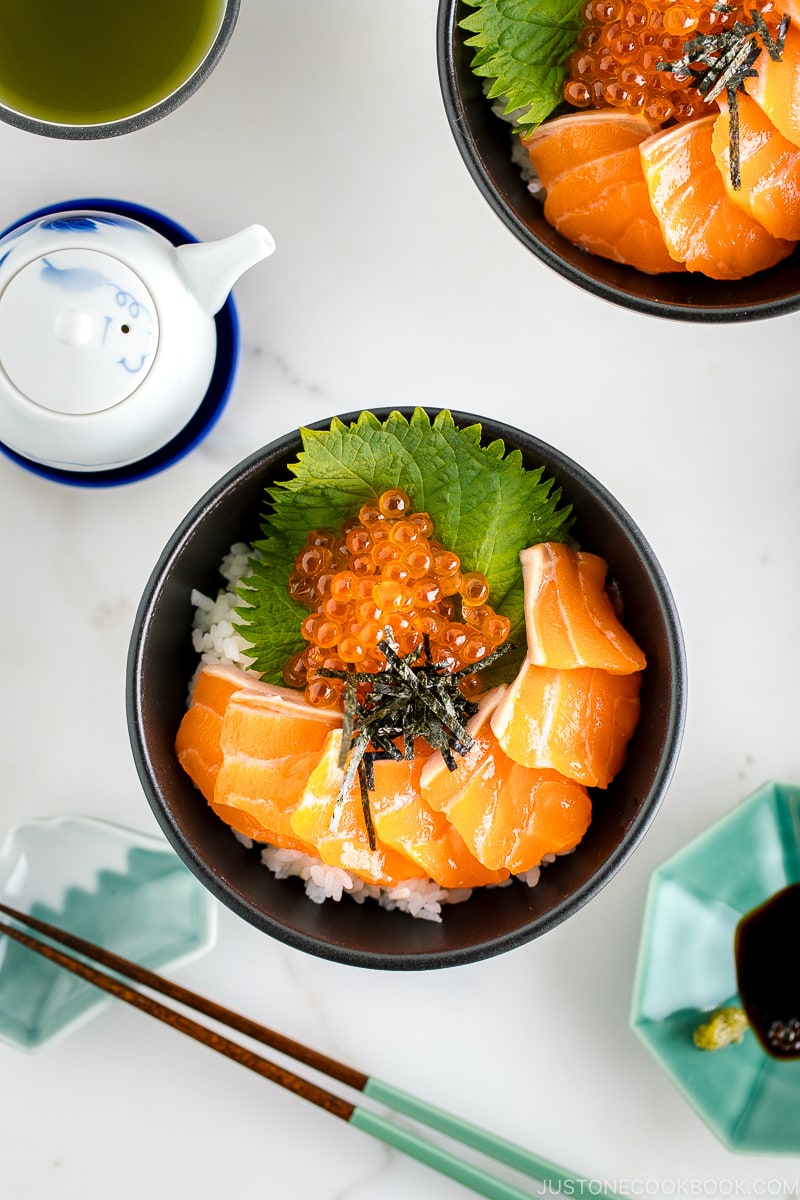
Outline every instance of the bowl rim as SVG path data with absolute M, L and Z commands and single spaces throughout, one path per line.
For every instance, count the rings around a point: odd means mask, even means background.
M 147 725 L 140 694 L 143 654 L 161 583 L 198 527 L 232 487 L 259 471 L 267 459 L 283 458 L 286 462 L 301 449 L 299 428 L 284 434 L 242 459 L 213 484 L 188 511 L 166 543 L 146 583 L 133 623 L 126 670 L 126 711 L 129 736 L 135 764 L 145 796 L 162 831 L 178 855 L 220 902 L 263 932 L 296 949 L 343 964 L 385 970 L 419 970 L 464 965 L 513 950 L 546 933 L 581 908 L 608 883 L 638 846 L 660 807 L 677 764 L 685 723 L 687 696 L 685 647 L 677 608 L 659 561 L 639 528 L 618 500 L 589 472 L 568 455 L 531 434 L 501 421 L 461 410 L 447 409 L 458 426 L 489 423 L 503 430 L 505 440 L 536 454 L 540 451 L 555 473 L 565 474 L 589 489 L 622 529 L 650 577 L 664 624 L 671 686 L 666 724 L 668 732 L 646 801 L 629 824 L 625 836 L 593 875 L 552 908 L 520 927 L 481 943 L 459 948 L 401 954 L 376 952 L 321 940 L 280 923 L 249 902 L 231 884 L 221 879 L 196 852 L 159 796 L 155 772 L 145 733 Z M 334 419 L 350 425 L 364 410 L 355 410 L 301 426 L 313 430 L 326 430 Z M 368 409 L 382 421 L 393 411 L 409 417 L 414 407 L 375 407 Z M 431 418 L 442 409 L 420 406 Z
M 455 50 L 460 6 L 465 0 L 439 0 L 436 25 L 436 55 L 441 94 L 451 133 L 466 167 L 481 194 L 495 214 L 523 245 L 546 265 L 583 290 L 617 306 L 644 315 L 682 321 L 720 324 L 772 318 L 795 312 L 800 308 L 800 288 L 792 296 L 757 302 L 744 306 L 740 304 L 709 305 L 701 302 L 695 304 L 645 298 L 622 290 L 593 276 L 559 255 L 537 237 L 535 233 L 499 195 L 486 163 L 469 132 L 469 117 L 457 79 Z

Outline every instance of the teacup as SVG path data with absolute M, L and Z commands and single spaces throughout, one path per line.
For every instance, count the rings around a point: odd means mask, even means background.
M 59 138 L 88 139 L 127 133 L 156 121 L 185 101 L 200 85 L 219 60 L 231 36 L 241 0 L 138 0 L 136 6 L 110 5 L 104 0 L 85 0 L 79 5 L 29 3 L 21 6 L 17 0 L 0 0 L 0 119 L 22 129 Z

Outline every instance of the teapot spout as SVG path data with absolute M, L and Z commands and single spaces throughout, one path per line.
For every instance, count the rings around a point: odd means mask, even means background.
M 236 280 L 248 269 L 271 254 L 275 248 L 274 240 L 263 225 L 254 224 L 227 238 L 211 242 L 185 244 L 177 248 L 176 257 L 188 287 L 204 310 L 213 316 L 223 306 Z

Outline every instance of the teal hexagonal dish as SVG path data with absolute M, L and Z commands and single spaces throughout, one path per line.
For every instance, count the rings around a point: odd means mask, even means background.
M 711 1011 L 728 1004 L 739 1005 L 733 939 L 739 919 L 788 884 L 800 882 L 800 787 L 769 781 L 731 813 L 656 870 L 649 883 L 630 1019 L 635 1031 L 708 1125 L 731 1150 L 748 1153 L 800 1154 L 800 1060 L 780 1060 L 766 1055 L 749 1028 L 742 1041 L 711 1052 L 696 1049 L 691 1036 Z
M 106 822 L 77 815 L 22 822 L 10 831 L 0 848 L 0 901 L 60 927 L 155 970 L 170 969 L 209 950 L 216 936 L 216 904 L 163 840 Z M 0 1039 L 21 1048 L 32 1051 L 71 1031 L 112 1002 L 108 996 L 25 947 L 0 936 Z

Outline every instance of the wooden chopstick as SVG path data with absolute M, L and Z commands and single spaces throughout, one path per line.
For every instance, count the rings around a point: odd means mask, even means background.
M 178 1030 L 257 1073 L 300 1095 L 344 1120 L 350 1120 L 355 1106 L 265 1059 L 242 1046 L 141 992 L 75 958 L 0 921 L 0 933 L 4 934 L 88 982 Z M 15 921 L 24 918 L 14 916 Z
M 359 1091 L 363 1091 L 369 1077 L 365 1074 L 183 987 L 167 978 L 67 931 L 10 907 L 0 902 L 0 911 L 20 923 L 67 947 L 113 971 L 210 1018 L 252 1039 L 260 1042 Z
M 401 1113 L 523 1173 L 564 1190 L 590 1187 L 592 1197 L 609 1197 L 590 1181 L 406 1092 L 340 1062 L 202 996 L 146 968 L 46 922 L 1 903 L 0 912 L 58 944 L 68 947 L 90 961 L 85 962 L 2 921 L 0 932 L 88 982 L 331 1113 L 492 1200 L 530 1200 L 530 1194 L 402 1128 L 369 1109 L 354 1104 L 271 1061 L 91 965 L 97 963 L 116 973 L 292 1058 Z

